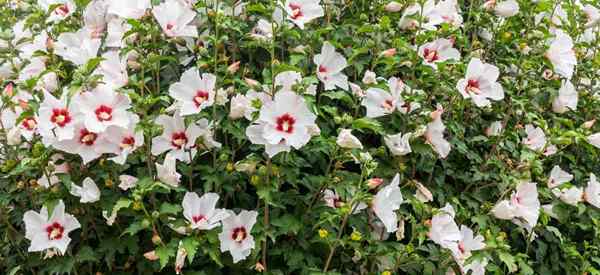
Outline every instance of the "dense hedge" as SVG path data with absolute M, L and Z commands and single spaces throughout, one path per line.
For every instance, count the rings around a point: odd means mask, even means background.
M 2 274 L 173 274 L 246 274 L 258 272 L 277 274 L 600 274 L 600 183 L 594 174 L 600 174 L 600 79 L 600 6 L 597 0 L 492 0 L 488 1 L 426 0 L 368 1 L 264 0 L 1 0 L 0 5 L 0 83 L 3 90 L 0 104 L 0 268 Z

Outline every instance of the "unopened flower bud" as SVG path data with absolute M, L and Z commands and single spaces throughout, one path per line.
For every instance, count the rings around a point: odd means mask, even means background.
M 397 12 L 401 10 L 402 9 L 402 5 L 399 3 L 395 1 L 392 1 L 387 4 L 386 3 L 385 8 L 384 6 L 385 11 L 390 12 Z

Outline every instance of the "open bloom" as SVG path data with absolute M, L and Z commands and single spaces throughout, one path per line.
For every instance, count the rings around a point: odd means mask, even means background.
M 70 139 L 60 141 L 56 141 L 52 143 L 55 148 L 69 153 L 81 155 L 84 165 L 106 153 L 117 153 L 117 149 L 115 145 L 109 142 L 106 138 L 105 134 L 101 133 L 96 133 L 86 128 L 82 123 L 74 125 L 74 136 Z
M 435 63 L 442 62 L 449 60 L 460 60 L 460 53 L 457 49 L 453 48 L 453 42 L 447 39 L 441 38 L 431 42 L 427 43 L 419 47 L 418 52 L 419 56 L 423 59 L 423 64 L 430 66 L 435 69 L 438 69 Z
M 320 4 L 320 0 L 286 0 L 284 8 L 287 15 L 287 19 L 291 21 L 301 29 L 304 29 L 304 25 L 309 22 L 324 15 L 324 11 Z
M 337 138 L 336 142 L 340 147 L 345 148 L 356 149 L 362 149 L 363 147 L 359 139 L 353 135 L 352 136 L 351 129 L 342 129 L 339 134 Z
M 492 212 L 496 218 L 510 220 L 518 224 L 523 224 L 528 228 L 533 228 L 536 224 L 539 216 L 540 204 L 538 197 L 536 183 L 532 182 L 522 183 L 517 185 L 516 190 L 511 196 L 509 200 L 503 200 L 496 204 L 492 210 Z
M 60 34 L 53 46 L 55 53 L 66 60 L 70 61 L 79 66 L 84 65 L 91 59 L 97 57 L 98 51 L 101 44 L 101 39 L 97 38 L 92 38 L 90 30 L 83 28 L 74 33 L 68 32 Z
M 577 109 L 578 99 L 578 94 L 573 84 L 568 80 L 563 80 L 560 88 L 558 92 L 558 96 L 554 100 L 552 104 L 552 110 L 557 113 L 563 113 L 569 110 L 575 111 Z
M 462 238 L 462 236 L 458 226 L 454 220 L 455 212 L 452 205 L 447 203 L 445 207 L 441 208 L 437 214 L 432 217 L 431 222 L 431 227 L 428 233 L 428 237 L 434 242 L 443 247 L 449 249 L 455 246 Z
M 167 154 L 164 159 L 163 164 L 156 163 L 157 174 L 157 178 L 162 182 L 173 187 L 177 187 L 179 184 L 181 175 L 177 172 L 176 167 L 176 159 L 171 155 Z
M 251 251 L 255 246 L 255 242 L 251 232 L 252 228 L 256 222 L 256 220 L 259 212 L 243 210 L 237 216 L 232 210 L 227 210 L 229 217 L 222 221 L 223 226 L 222 231 L 218 236 L 220 241 L 220 249 L 222 253 L 228 251 L 231 253 L 234 263 L 236 263 L 250 255 Z
M 278 73 L 275 77 L 275 86 L 280 87 L 281 87 L 281 91 L 293 91 L 293 86 L 302 82 L 302 76 L 299 72 L 293 71 L 283 71 L 285 72 Z
M 60 141 L 73 138 L 74 134 L 74 125 L 77 123 L 78 113 L 72 105 L 67 106 L 68 96 L 68 92 L 64 91 L 60 99 L 55 98 L 52 94 L 44 91 L 44 98 L 38 110 L 39 115 L 37 120 L 40 134 L 47 140 L 52 140 L 56 139 Z
M 315 123 L 316 117 L 308 108 L 303 98 L 295 93 L 290 91 L 277 92 L 273 101 L 265 103 L 261 108 L 259 117 L 257 121 L 246 129 L 246 134 L 252 143 L 265 145 L 267 154 L 271 157 L 282 151 L 289 151 L 292 147 L 299 149 L 309 142 L 312 134 L 312 128 L 317 126 Z
M 557 30 L 555 38 L 551 42 L 550 46 L 545 55 L 550 61 L 553 65 L 555 72 L 568 79 L 571 79 L 577 62 L 576 56 L 572 46 L 574 46 L 572 38 L 567 34 L 560 30 Z
M 87 177 L 83 180 L 82 186 L 75 185 L 77 184 L 72 183 L 70 193 L 75 196 L 80 197 L 80 203 L 92 203 L 100 200 L 100 190 L 92 179 Z
M 494 9 L 494 13 L 498 16 L 506 18 L 509 17 L 516 15 L 519 11 L 519 6 L 518 2 L 514 0 L 510 0 L 502 1 L 497 2 L 494 0 L 489 1 L 490 3 L 491 1 L 495 2 Z
M 74 230 L 80 228 L 80 224 L 76 218 L 72 215 L 65 213 L 65 205 L 61 199 L 54 208 L 52 213 L 50 214 L 44 205 L 39 213 L 32 210 L 27 211 L 24 215 L 23 219 L 26 229 L 25 237 L 32 242 L 27 250 L 30 252 L 36 252 L 48 249 L 57 249 L 60 254 L 64 254 L 71 240 L 68 234 Z
M 119 51 L 109 51 L 102 55 L 103 59 L 99 64 L 93 74 L 102 75 L 102 80 L 104 84 L 116 89 L 120 88 L 128 84 L 127 61 L 127 57 L 119 57 Z
M 203 135 L 203 130 L 197 124 L 190 124 L 186 129 L 184 120 L 176 111 L 173 116 L 160 115 L 155 122 L 163 127 L 163 131 L 162 135 L 152 138 L 152 148 L 151 150 L 153 155 L 159 155 L 168 151 L 168 154 L 181 161 L 188 163 L 191 161 L 188 151 L 191 152 L 192 158 L 195 154 L 196 150 L 196 139 Z
M 551 171 L 551 173 L 547 183 L 548 187 L 552 189 L 572 180 L 573 179 L 573 175 L 563 170 L 557 165 L 555 165 Z
M 523 139 L 522 143 L 532 150 L 536 151 L 540 151 L 543 150 L 546 144 L 546 138 L 545 134 L 541 128 L 533 126 L 534 125 L 528 124 L 525 126 L 526 134 L 527 132 L 527 137 Z
M 194 68 L 190 68 L 182 74 L 180 81 L 171 85 L 169 89 L 169 95 L 176 99 L 181 108 L 181 115 L 185 116 L 198 113 L 203 109 L 214 104 L 215 98 L 215 88 L 216 76 L 209 73 L 204 73 L 201 77 L 198 70 Z
M 189 7 L 184 5 L 176 0 L 166 0 L 166 1 L 157 6 L 152 9 L 152 13 L 162 28 L 165 34 L 169 37 L 198 37 L 198 34 L 196 26 L 190 24 L 197 14 Z
M 396 156 L 400 156 L 408 154 L 412 152 L 409 141 L 413 133 L 407 133 L 403 135 L 402 133 L 397 133 L 399 134 L 385 136 L 384 139 L 386 145 L 392 154 Z
M 190 222 L 192 229 L 207 230 L 213 229 L 221 224 L 221 220 L 227 218 L 230 214 L 227 210 L 215 208 L 218 200 L 219 200 L 219 195 L 215 193 L 206 193 L 199 197 L 198 194 L 191 192 L 186 192 L 182 202 L 183 212 L 184 217 Z
M 50 13 L 47 19 L 47 22 L 55 22 L 60 21 L 68 17 L 73 14 L 76 10 L 76 6 L 73 0 L 38 0 L 38 3 L 45 11 Z M 52 10 L 50 10 L 51 7 L 56 7 Z
M 130 114 L 130 121 L 128 127 L 124 128 L 116 126 L 111 126 L 107 128 L 106 132 L 106 136 L 107 140 L 113 144 L 118 145 L 118 149 L 117 156 L 110 158 L 114 162 L 122 165 L 126 162 L 128 155 L 143 145 L 144 141 L 143 130 L 136 130 L 136 125 L 139 121 L 139 117 L 134 114 Z
M 366 93 L 361 102 L 361 105 L 366 107 L 366 116 L 370 118 L 376 118 L 390 114 L 397 110 L 404 114 L 412 112 L 421 106 L 417 103 L 413 103 L 405 102 L 402 96 L 403 91 L 410 89 L 401 80 L 395 77 L 391 77 L 387 83 L 389 90 L 389 92 L 380 88 L 375 88 L 375 87 L 367 89 Z
M 374 198 L 372 202 L 372 209 L 376 215 L 383 223 L 388 233 L 397 231 L 398 226 L 398 221 L 397 214 L 394 212 L 399 209 L 403 201 L 402 193 L 401 193 L 399 185 L 399 174 L 396 174 L 391 183 L 378 191 Z
M 129 109 L 131 101 L 127 95 L 113 91 L 111 87 L 103 85 L 98 85 L 93 91 L 85 92 L 74 98 L 74 100 L 83 115 L 86 128 L 95 133 L 103 132 L 110 126 L 117 126 L 123 128 L 129 127 L 130 119 L 130 115 L 127 109 Z
M 583 197 L 585 201 L 597 208 L 600 208 L 600 181 L 599 183 L 597 179 L 595 175 L 596 174 L 590 173 L 590 177 L 587 185 L 584 190 L 584 193 Z
M 120 175 L 119 177 L 120 185 L 119 183 L 119 188 L 125 191 L 129 189 L 133 188 L 137 185 L 138 179 L 138 178 L 128 175 Z
M 108 22 L 107 27 L 107 33 L 105 42 L 105 46 L 115 48 L 121 48 L 125 46 L 127 41 L 131 40 L 132 36 L 128 36 L 128 37 L 124 39 L 125 33 L 131 30 L 131 26 L 126 21 L 121 18 L 114 18 Z
M 119 0 L 108 0 L 108 6 L 107 13 L 114 14 L 126 19 L 139 19 L 145 15 L 147 9 L 151 8 L 151 0 L 129 0 L 125 1 Z
M 572 187 L 560 190 L 557 188 L 551 191 L 554 193 L 555 197 L 556 196 L 564 202 L 571 205 L 575 206 L 580 202 L 583 200 L 583 195 L 584 191 L 582 187 L 573 186 Z
M 483 63 L 479 58 L 472 58 L 468 65 L 465 78 L 459 80 L 456 87 L 463 97 L 472 99 L 476 106 L 481 107 L 485 107 L 491 104 L 490 100 L 502 100 L 504 97 L 504 92 L 500 83 L 496 82 L 499 76 L 499 71 L 497 67 L 491 64 Z
M 425 136 L 427 143 L 429 143 L 438 154 L 442 158 L 446 158 L 449 153 L 451 149 L 451 145 L 444 137 L 444 132 L 446 128 L 442 121 L 441 117 L 444 111 L 442 107 L 439 105 L 437 110 L 431 113 L 430 117 L 431 116 L 433 120 L 429 123 L 427 125 Z
M 324 90 L 333 90 L 336 86 L 344 90 L 348 90 L 348 85 L 347 76 L 342 71 L 347 65 L 347 61 L 343 55 L 335 51 L 335 47 L 326 41 L 323 45 L 320 53 L 314 56 L 313 60 L 317 67 L 317 76 L 324 85 Z
M 461 237 L 456 244 L 451 246 L 450 250 L 451 249 L 453 256 L 459 265 L 462 266 L 467 258 L 471 256 L 472 251 L 480 250 L 485 248 L 484 238 L 480 235 L 475 236 L 473 231 L 467 226 L 461 225 L 460 230 Z
M 590 28 L 596 26 L 600 23 L 600 10 L 590 4 L 586 4 L 583 9 L 583 11 L 586 15 L 587 19 L 587 21 L 585 25 L 585 28 Z

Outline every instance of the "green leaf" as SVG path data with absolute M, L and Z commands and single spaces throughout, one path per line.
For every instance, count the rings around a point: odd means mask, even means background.
M 161 266 L 161 270 L 166 266 L 169 261 L 169 257 L 174 257 L 176 253 L 176 250 L 167 246 L 159 246 L 156 250 L 156 254 L 159 258 L 160 266 Z
M 498 255 L 500 259 L 507 267 L 511 273 L 514 272 L 516 272 L 518 269 L 515 259 L 512 255 L 506 252 L 498 252 Z
M 180 205 L 168 203 L 169 202 L 166 202 L 162 203 L 159 210 L 160 214 L 168 214 L 175 215 L 179 214 L 182 210 L 182 208 Z
M 356 120 L 352 123 L 352 128 L 360 131 L 363 132 L 366 130 L 370 130 L 376 133 L 384 133 L 382 125 L 376 120 L 369 118 L 364 117 Z
M 190 264 L 192 263 L 195 255 L 200 244 L 200 242 L 194 237 L 186 237 L 182 242 L 183 248 L 186 250 L 187 254 L 187 258 Z

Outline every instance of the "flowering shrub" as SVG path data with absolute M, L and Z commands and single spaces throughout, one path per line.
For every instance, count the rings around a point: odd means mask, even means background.
M 279 274 L 509 274 L 600 274 L 600 164 L 600 126 L 595 121 L 600 113 L 600 7 L 596 0 L 505 0 L 471 1 L 442 0 L 350 1 L 291 0 L 282 1 L 170 0 L 8 0 L 0 8 L 0 79 L 2 89 L 0 111 L 0 233 L 0 268 L 7 274 L 107 274 L 111 273 L 244 274 L 256 272 Z

